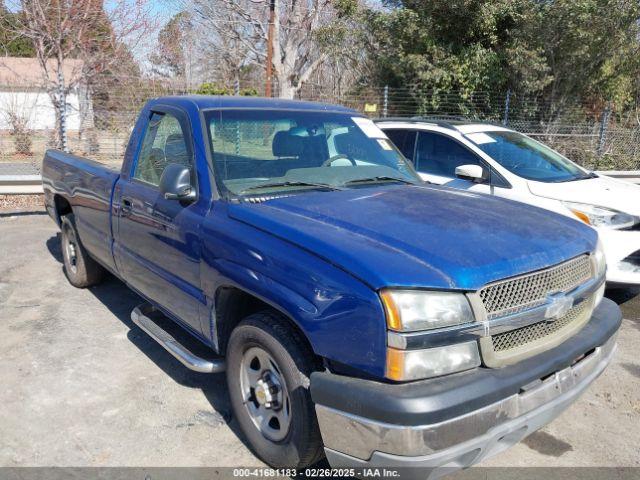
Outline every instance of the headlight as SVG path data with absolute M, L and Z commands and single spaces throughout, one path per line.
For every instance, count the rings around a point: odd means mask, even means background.
M 470 369 L 480 365 L 480 357 L 476 341 L 426 349 L 412 350 L 399 350 L 392 348 L 387 348 L 386 377 L 392 380 L 401 381 L 407 381 L 439 376 Z
M 440 328 L 474 321 L 474 316 L 466 296 L 460 293 L 411 290 L 389 290 L 381 291 L 381 296 L 385 310 L 388 329 L 400 332 L 405 332 Z
M 595 250 L 592 256 L 593 267 L 595 274 L 596 278 L 601 278 L 605 276 L 606 272 L 606 260 L 604 251 L 602 243 L 600 239 L 598 239 L 597 245 Z M 603 282 L 596 292 L 594 296 L 594 308 L 597 307 L 602 300 L 603 299 L 606 285 L 606 282 Z
M 424 349 L 403 349 L 402 342 L 392 342 L 393 337 L 401 339 L 409 335 L 416 335 L 407 332 L 424 331 L 474 322 L 475 319 L 470 305 L 465 294 L 449 292 L 387 289 L 382 291 L 380 295 L 384 306 L 389 334 L 386 363 L 386 378 L 398 381 L 407 381 L 439 376 L 470 369 L 479 366 L 481 362 L 477 342 L 473 341 Z
M 598 239 L 596 249 L 592 255 L 594 270 L 596 278 L 599 278 L 605 275 L 606 271 L 606 260 L 604 251 L 602 243 L 600 239 Z
M 575 216 L 584 222 L 595 227 L 604 227 L 614 229 L 622 229 L 631 227 L 640 221 L 639 218 L 625 213 L 593 205 L 587 204 L 568 202 L 562 202 L 566 207 L 571 210 Z

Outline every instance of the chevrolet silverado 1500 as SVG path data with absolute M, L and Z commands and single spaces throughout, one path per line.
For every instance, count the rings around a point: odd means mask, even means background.
M 226 372 L 233 412 L 252 450 L 270 466 L 303 468 L 326 456 L 332 466 L 459 467 L 473 464 L 512 445 L 559 415 L 605 368 L 613 353 L 621 316 L 617 305 L 603 297 L 606 266 L 596 231 L 572 219 L 513 201 L 423 183 L 410 165 L 375 124 L 353 110 L 331 105 L 282 100 L 191 96 L 156 98 L 145 105 L 131 135 L 120 173 L 98 163 L 57 151 L 46 152 L 43 173 L 46 208 L 60 227 L 65 275 L 77 287 L 95 286 L 107 271 L 118 277 L 147 301 L 132 312 L 133 321 L 186 366 L 201 372 Z M 168 327 L 176 325 L 190 333 L 184 340 Z

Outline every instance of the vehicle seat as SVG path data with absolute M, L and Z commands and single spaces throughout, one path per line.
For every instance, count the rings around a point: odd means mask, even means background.
M 287 131 L 279 131 L 274 134 L 272 145 L 272 152 L 274 157 L 283 158 L 299 158 L 303 151 L 303 137 L 292 135 Z
M 275 133 L 272 142 L 272 155 L 278 158 L 272 162 L 262 162 L 268 171 L 264 172 L 265 176 L 272 177 L 277 177 L 284 176 L 288 170 L 302 167 L 301 160 L 305 146 L 305 138 L 297 135 L 290 134 L 289 131 L 279 131 Z
M 191 164 L 188 151 L 183 134 L 170 134 L 165 141 L 164 153 L 167 163 L 175 163 L 189 167 L 191 167 Z
M 350 159 L 356 160 L 358 158 L 362 159 L 367 157 L 366 153 L 359 147 L 356 141 L 356 137 L 347 133 L 342 133 L 334 137 L 334 143 L 337 154 L 345 155 Z M 332 163 L 332 166 L 352 166 L 351 161 L 346 159 L 338 159 Z
M 149 182 L 157 185 L 166 165 L 166 161 L 164 151 L 159 148 L 152 148 L 149 154 L 148 162 L 140 162 L 140 177 Z

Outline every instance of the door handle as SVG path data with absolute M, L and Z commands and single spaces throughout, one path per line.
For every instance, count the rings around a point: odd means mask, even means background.
M 133 206 L 132 207 L 132 202 L 130 199 L 126 198 L 122 198 L 121 201 L 121 206 L 120 208 L 121 212 L 121 216 L 127 216 L 131 214 Z

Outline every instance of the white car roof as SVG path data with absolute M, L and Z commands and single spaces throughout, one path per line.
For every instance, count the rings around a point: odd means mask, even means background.
M 486 132 L 493 131 L 512 131 L 510 129 L 496 125 L 479 123 L 470 123 L 466 124 L 439 122 L 436 120 L 432 121 L 426 120 L 417 120 L 409 119 L 405 120 L 399 119 L 390 119 L 388 120 L 382 119 L 377 121 L 381 128 L 407 128 L 430 129 L 441 131 L 453 129 L 463 134 Z
M 455 128 L 462 133 L 465 134 L 484 132 L 493 131 L 512 131 L 507 128 L 494 125 L 486 124 L 464 124 L 462 125 L 454 125 Z

